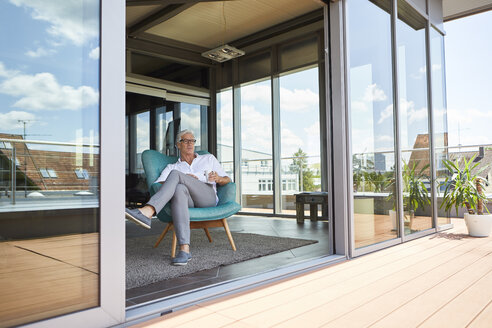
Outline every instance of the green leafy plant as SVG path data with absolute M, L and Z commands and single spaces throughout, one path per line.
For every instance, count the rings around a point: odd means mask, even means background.
M 459 207 L 465 207 L 470 214 L 483 214 L 484 207 L 489 214 L 488 208 L 484 205 L 487 203 L 487 199 L 483 191 L 485 180 L 478 175 L 489 166 L 485 166 L 473 173 L 473 171 L 479 164 L 479 162 L 472 164 L 476 156 L 474 155 L 468 161 L 466 158 L 462 158 L 464 164 L 460 165 L 460 159 L 456 159 L 455 162 L 447 160 L 442 161 L 451 174 L 441 184 L 446 186 L 444 192 L 443 201 L 440 208 L 444 207 L 448 212 L 454 205 L 457 216 Z
M 406 194 L 403 200 L 404 211 L 407 211 L 412 216 L 419 207 L 423 208 L 427 205 L 432 204 L 426 187 L 424 183 L 424 179 L 428 179 L 425 174 L 425 170 L 429 169 L 429 164 L 425 165 L 417 171 L 419 162 L 417 161 L 410 164 L 403 160 L 402 177 L 403 190 Z M 392 209 L 395 210 L 396 206 L 396 180 L 393 176 L 387 183 L 386 188 L 390 190 L 390 193 L 386 200 L 393 203 Z
M 424 173 L 429 167 L 429 164 L 424 165 L 421 169 L 417 171 L 418 163 L 420 162 L 416 161 L 411 165 L 404 161 L 403 169 L 402 174 L 403 180 L 404 192 L 408 192 L 408 196 L 404 197 L 404 206 L 406 211 L 415 212 L 419 207 L 423 208 L 427 205 L 431 205 L 431 201 L 426 187 L 422 179 L 426 177 Z

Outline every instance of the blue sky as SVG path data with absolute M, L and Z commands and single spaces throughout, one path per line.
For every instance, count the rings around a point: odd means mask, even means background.
M 0 24 L 9 33 L 0 33 L 0 43 L 6 46 L 0 48 L 0 133 L 23 134 L 23 124 L 17 120 L 27 120 L 26 139 L 71 142 L 88 142 L 92 135 L 93 142 L 98 143 L 99 117 L 99 8 L 97 0 L 88 0 L 84 1 L 72 0 L 62 1 L 11 0 L 0 2 Z M 40 146 L 30 146 L 35 149 Z
M 492 27 L 492 11 L 491 11 L 444 23 L 444 29 L 446 33 L 445 41 L 448 119 L 449 145 L 454 147 L 460 143 L 464 145 L 481 144 L 492 144 L 492 39 L 491 35 Z
M 98 97 L 98 8 L 96 0 L 81 1 L 71 0 L 62 2 L 55 0 L 41 2 L 34 0 L 11 0 L 0 2 L 0 20 L 3 27 L 11 32 L 0 34 L 0 42 L 5 46 L 0 48 L 0 132 L 22 134 L 22 125 L 17 120 L 30 120 L 27 126 L 27 134 L 40 134 L 43 136 L 27 136 L 32 139 L 74 142 L 81 134 L 86 142 L 91 134 L 97 139 L 99 126 Z M 492 42 L 489 34 L 492 29 L 492 11 L 444 23 L 445 34 L 449 145 L 492 144 L 492 107 L 490 97 L 492 86 Z M 283 118 L 283 155 L 290 155 L 299 144 L 310 153 L 320 147 L 308 139 L 306 133 L 313 131 L 314 126 L 299 127 L 295 118 L 310 112 L 297 113 L 286 108 Z M 307 81 L 317 81 L 314 77 L 299 77 L 292 79 L 283 79 L 287 103 L 298 103 L 302 99 L 310 99 L 313 94 L 317 94 L 316 86 L 306 84 Z M 253 144 L 262 135 L 257 133 L 246 137 Z M 250 124 L 256 127 L 265 120 Z M 317 72 L 309 71 L 315 77 Z M 319 105 L 313 102 L 309 107 Z

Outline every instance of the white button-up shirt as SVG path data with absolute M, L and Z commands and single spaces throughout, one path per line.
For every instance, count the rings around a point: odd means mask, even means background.
M 190 166 L 186 161 L 182 161 L 180 157 L 176 163 L 168 164 L 161 173 L 155 182 L 165 182 L 172 170 L 177 170 L 186 174 L 193 174 L 201 181 L 212 185 L 215 193 L 216 193 L 216 183 L 208 180 L 208 176 L 206 176 L 206 171 L 214 171 L 221 177 L 228 176 L 216 158 L 212 154 L 208 154 L 200 155 L 195 152 L 195 157 Z M 216 200 L 218 203 L 218 199 L 216 195 Z

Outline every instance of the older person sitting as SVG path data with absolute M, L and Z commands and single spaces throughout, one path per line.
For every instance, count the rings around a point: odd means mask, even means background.
M 198 155 L 194 150 L 196 140 L 192 131 L 184 130 L 177 134 L 177 146 L 180 152 L 180 156 L 177 162 L 166 166 L 156 181 L 162 184 L 158 192 L 153 195 L 146 205 L 138 209 L 126 209 L 125 214 L 127 218 L 138 224 L 150 229 L 152 216 L 160 212 L 170 200 L 173 223 L 179 246 L 179 251 L 177 255 L 172 261 L 172 265 L 186 265 L 191 258 L 190 245 L 190 228 L 189 207 L 209 207 L 216 206 L 218 200 L 216 192 L 216 184 L 225 185 L 231 181 L 216 158 L 212 154 Z

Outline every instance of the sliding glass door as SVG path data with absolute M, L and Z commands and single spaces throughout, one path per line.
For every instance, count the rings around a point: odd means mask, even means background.
M 391 55 L 391 15 L 384 8 L 391 8 L 390 1 L 382 1 L 382 8 L 366 0 L 353 0 L 348 2 L 348 43 L 352 50 L 349 57 L 349 88 L 350 98 L 349 105 L 351 116 L 352 162 L 354 237 L 354 248 L 360 248 L 397 238 L 399 225 L 398 214 L 397 182 L 395 172 L 395 139 Z M 377 40 L 372 37 L 378 35 Z
M 426 21 L 416 11 L 403 1 L 399 1 L 397 27 L 398 85 L 400 120 L 401 170 L 402 171 L 404 231 L 405 235 L 432 228 L 431 183 L 430 143 L 429 126 L 426 61 Z
M 112 326 L 124 321 L 124 253 L 111 251 L 124 249 L 123 210 L 124 139 L 124 123 L 121 111 L 124 106 L 123 89 L 124 49 L 124 5 L 116 1 L 94 1 L 90 0 L 54 3 L 41 1 L 4 1 L 0 3 L 1 38 L 4 45 L 0 52 L 0 327 L 16 326 L 51 319 L 44 326 L 72 327 L 83 323 L 87 326 Z M 123 17 L 101 28 L 101 19 L 109 17 L 109 9 L 112 17 Z M 111 62 L 101 61 L 100 58 L 111 58 Z
M 242 203 L 243 211 L 259 212 L 264 213 L 273 213 L 274 204 L 273 197 L 273 169 L 272 146 L 272 121 L 271 98 L 271 82 L 270 79 L 253 83 L 241 86 L 241 185 Z

